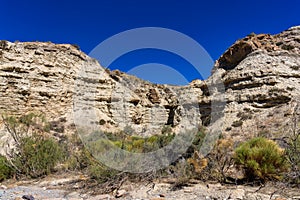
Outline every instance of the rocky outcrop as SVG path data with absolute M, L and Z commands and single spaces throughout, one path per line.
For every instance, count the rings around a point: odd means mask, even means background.
M 271 52 L 283 50 L 287 50 L 293 53 L 299 54 L 299 26 L 293 27 L 282 33 L 277 35 L 264 34 L 260 34 L 256 35 L 254 32 L 250 34 L 244 38 L 236 42 L 229 48 L 225 52 L 216 62 L 215 68 L 222 68 L 226 70 L 229 70 L 234 68 L 251 53 L 257 50 L 264 50 L 268 52 Z
M 275 137 L 288 132 L 289 123 L 297 105 L 299 104 L 300 88 L 300 26 L 293 27 L 282 33 L 273 36 L 265 34 L 256 35 L 252 34 L 232 45 L 219 59 L 214 67 L 212 76 L 217 72 L 222 74 L 222 80 L 225 87 L 227 103 L 225 110 L 224 125 L 224 132 L 230 137 L 235 136 L 241 138 L 262 134 L 278 134 Z
M 233 137 L 239 140 L 259 133 L 270 134 L 278 131 L 284 133 L 289 125 L 289 120 L 295 110 L 300 94 L 300 26 L 289 29 L 277 35 L 261 34 L 251 34 L 232 45 L 218 60 L 213 69 L 211 77 L 204 81 L 196 80 L 185 86 L 176 86 L 152 84 L 121 72 L 106 70 L 99 65 L 97 61 L 89 57 L 72 45 L 35 42 L 14 42 L 0 41 L 0 112 L 4 114 L 14 114 L 18 115 L 31 112 L 39 112 L 46 113 L 47 120 L 57 125 L 50 131 L 62 134 L 72 134 L 75 130 L 74 120 L 80 114 L 80 123 L 95 124 L 105 131 L 133 130 L 140 135 L 148 135 L 160 132 L 163 126 L 168 125 L 178 132 L 183 128 L 197 126 L 201 124 L 211 127 L 220 127 L 224 136 Z M 1 129 L 1 142 L 6 144 L 7 136 L 6 132 L 2 124 Z M 93 111 L 94 117 L 88 114 Z M 224 108 L 222 98 L 226 104 Z

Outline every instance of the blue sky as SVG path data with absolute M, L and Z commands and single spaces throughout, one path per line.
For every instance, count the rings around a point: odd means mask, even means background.
M 178 1 L 174 0 L 107 0 L 92 1 L 60 0 L 29 0 L 25 1 L 7 0 L 1 0 L 0 25 L 0 39 L 12 41 L 51 41 L 55 43 L 65 43 L 78 44 L 82 50 L 88 54 L 100 43 L 110 37 L 125 30 L 142 27 L 162 27 L 178 31 L 192 38 L 204 47 L 214 61 L 236 40 L 243 37 L 252 32 L 259 33 L 278 33 L 292 26 L 300 24 L 300 0 L 280 1 L 261 1 L 255 0 L 249 1 L 235 0 L 223 1 L 209 0 L 205 1 L 195 0 Z M 161 51 L 148 49 L 144 51 L 131 52 L 122 56 L 112 64 L 109 68 L 125 71 L 133 71 L 142 77 L 144 70 L 133 70 L 135 66 L 150 63 L 158 63 L 169 66 L 177 71 L 189 81 L 201 77 L 189 63 L 175 55 Z M 154 70 L 149 79 L 157 74 L 164 74 L 161 79 L 153 82 L 163 82 L 175 84 L 182 84 L 180 78 L 169 79 L 169 74 L 163 70 Z M 202 70 L 206 75 L 210 72 L 212 66 L 203 66 Z

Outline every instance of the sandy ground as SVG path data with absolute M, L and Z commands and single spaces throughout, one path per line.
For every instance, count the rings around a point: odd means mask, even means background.
M 39 180 L 23 181 L 4 181 L 0 187 L 0 200 L 20 200 L 27 195 L 27 199 L 31 197 L 35 200 L 57 199 L 64 200 L 103 200 L 108 199 L 135 200 L 203 200 L 218 200 L 220 199 L 225 200 L 229 199 L 246 200 L 300 200 L 300 188 L 286 188 L 282 185 L 273 186 L 269 185 L 263 187 L 259 187 L 228 185 L 223 185 L 216 183 L 206 183 L 196 182 L 173 192 L 171 184 L 164 181 L 158 181 L 149 183 L 124 183 L 120 189 L 110 194 L 93 195 L 92 193 L 97 193 L 97 186 L 90 190 L 86 190 L 82 189 L 82 185 L 86 179 L 86 177 L 79 175 L 67 175 L 63 177 L 51 176 Z

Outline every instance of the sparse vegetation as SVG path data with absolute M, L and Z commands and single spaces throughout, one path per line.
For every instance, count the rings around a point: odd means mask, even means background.
M 17 177 L 28 176 L 34 178 L 49 174 L 53 171 L 56 164 L 63 160 L 64 156 L 63 150 L 60 146 L 56 140 L 48 136 L 44 133 L 47 128 L 47 123 L 45 123 L 45 118 L 41 115 L 37 115 L 31 113 L 31 114 L 20 116 L 22 117 L 15 117 L 11 116 L 7 117 L 2 117 L 6 128 L 14 140 L 16 147 L 10 152 L 8 152 L 8 167 L 13 169 L 14 172 Z
M 298 108 L 299 110 L 299 105 L 297 105 L 294 110 L 291 120 L 291 128 L 290 130 L 291 132 L 287 138 L 286 136 L 283 140 L 286 145 L 287 145 L 286 150 L 286 156 L 288 161 L 290 165 L 290 169 L 289 173 L 286 174 L 287 181 L 293 184 L 300 184 L 300 126 L 299 117 L 295 114 L 297 110 Z
M 229 182 L 227 179 L 228 179 L 228 170 L 232 167 L 233 163 L 233 141 L 229 139 L 222 139 L 220 138 L 216 143 L 214 147 L 210 153 L 208 154 L 206 158 L 199 159 L 200 162 L 202 167 L 200 173 L 198 172 L 196 177 L 204 181 L 216 181 L 224 183 Z
M 13 164 L 20 175 L 25 175 L 34 178 L 49 174 L 54 171 L 54 167 L 61 161 L 62 161 L 64 157 L 64 153 L 58 143 L 58 142 L 51 138 L 44 137 L 44 136 L 33 135 L 29 137 L 21 138 L 19 153 L 15 154 L 12 160 Z
M 227 182 L 227 172 L 230 168 L 233 163 L 233 141 L 229 139 L 222 139 L 218 140 L 210 156 L 210 161 L 214 164 L 215 174 L 217 179 L 222 182 Z
M 188 162 L 184 159 L 181 159 L 173 165 L 172 164 L 169 168 L 170 171 L 170 168 L 173 172 L 172 176 L 175 177 L 175 180 L 172 186 L 171 190 L 176 190 L 180 189 L 185 186 L 187 186 L 190 180 L 190 179 L 194 177 L 192 166 L 189 164 L 192 164 Z
M 90 135 L 88 139 L 87 138 L 89 148 L 92 152 L 96 152 L 96 151 L 100 152 L 105 150 L 107 145 L 111 145 L 111 143 L 122 149 L 130 152 L 141 153 L 145 153 L 149 152 L 154 151 L 165 146 L 171 142 L 175 136 L 175 134 L 171 133 L 165 134 L 155 135 L 145 138 L 133 135 L 122 132 L 118 133 L 107 133 L 109 132 L 104 133 L 107 139 L 101 137 L 101 134 L 97 132 L 91 135 Z
M 111 169 L 97 162 L 92 159 L 89 161 L 91 162 L 87 170 L 88 174 L 91 178 L 95 180 L 99 183 L 104 183 L 110 180 L 114 179 L 115 176 L 118 175 L 119 172 L 117 170 Z
M 167 145 L 174 139 L 175 135 L 170 127 L 164 127 L 161 134 L 152 136 L 145 138 L 137 136 L 130 129 L 130 133 L 126 132 L 112 133 L 103 133 L 107 138 L 103 138 L 96 132 L 88 137 L 88 148 L 85 147 L 78 136 L 74 135 L 69 137 L 59 138 L 53 138 L 47 133 L 51 130 L 56 132 L 58 126 L 53 127 L 53 123 L 48 123 L 42 115 L 30 114 L 18 117 L 2 117 L 6 128 L 16 143 L 17 151 L 8 152 L 8 159 L 0 155 L 0 181 L 13 177 L 18 178 L 26 176 L 27 177 L 35 178 L 50 174 L 58 170 L 79 171 L 89 176 L 90 180 L 102 185 L 106 192 L 110 192 L 120 186 L 121 182 L 129 178 L 137 179 L 139 177 L 165 177 L 174 178 L 173 189 L 178 189 L 189 184 L 190 179 L 194 178 L 204 180 L 215 180 L 221 182 L 233 182 L 229 169 L 234 168 L 234 162 L 238 168 L 243 170 L 248 181 L 259 180 L 263 181 L 272 180 L 280 180 L 283 176 L 285 171 L 293 183 L 299 183 L 299 168 L 300 142 L 298 129 L 288 141 L 288 147 L 286 151 L 278 146 L 274 141 L 262 137 L 254 138 L 241 144 L 238 148 L 234 149 L 234 142 L 229 139 L 219 139 L 216 143 L 213 149 L 207 157 L 200 156 L 199 150 L 205 137 L 205 129 L 200 127 L 191 145 L 185 154 L 165 169 L 145 175 L 143 174 L 137 175 L 121 172 L 111 169 L 100 163 L 94 158 L 88 150 L 92 149 L 91 152 L 105 150 L 108 143 L 112 144 L 126 151 L 137 153 L 145 153 L 154 151 Z M 244 118 L 242 113 L 239 117 Z M 291 171 L 288 170 L 291 165 Z
M 199 150 L 203 142 L 205 135 L 205 131 L 204 127 L 200 126 L 195 134 L 191 145 L 183 156 L 170 165 L 170 166 L 163 170 L 164 171 L 168 172 L 168 176 L 171 177 L 175 178 L 175 182 L 173 184 L 171 189 L 174 190 L 180 189 L 184 186 L 188 185 L 190 180 L 194 178 L 198 179 L 203 171 L 207 166 L 208 160 L 201 155 L 200 156 Z
M 287 156 L 287 158 L 291 167 L 291 169 L 287 176 L 289 180 L 288 181 L 292 183 L 299 184 L 300 184 L 300 135 L 298 131 L 298 135 L 294 135 L 290 138 L 289 139 L 288 147 L 286 152 Z

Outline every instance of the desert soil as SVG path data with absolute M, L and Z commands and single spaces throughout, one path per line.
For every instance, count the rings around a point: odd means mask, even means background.
M 52 175 L 39 180 L 23 181 L 16 182 L 11 180 L 3 182 L 0 186 L 0 200 L 17 200 L 26 199 L 24 195 L 27 195 L 27 199 L 33 198 L 35 200 L 57 199 L 58 200 L 110 200 L 114 199 L 127 200 L 200 200 L 227 200 L 231 199 L 244 200 L 300 200 L 300 188 L 287 188 L 282 185 L 266 185 L 262 187 L 228 185 L 222 185 L 218 183 L 212 183 L 194 182 L 178 190 L 172 190 L 172 184 L 168 183 L 167 181 L 159 180 L 149 183 L 131 183 L 127 182 L 122 185 L 120 189 L 108 194 L 97 194 L 97 187 L 87 190 L 82 188 L 87 179 L 82 175 L 68 175 L 64 177 Z

